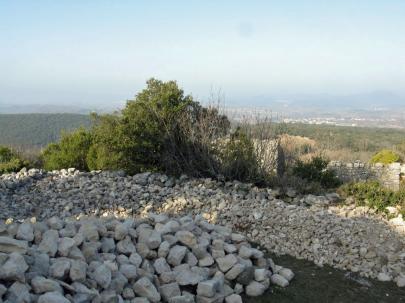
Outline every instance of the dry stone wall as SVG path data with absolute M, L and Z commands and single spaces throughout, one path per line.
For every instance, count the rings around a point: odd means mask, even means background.
M 380 163 L 375 164 L 371 164 L 365 163 L 358 161 L 346 163 L 339 161 L 331 161 L 328 166 L 328 169 L 333 170 L 340 179 L 344 182 L 378 180 L 382 184 L 388 188 L 395 190 L 399 189 L 401 178 L 405 171 L 405 164 L 397 163 L 393 163 L 389 165 L 384 165 Z

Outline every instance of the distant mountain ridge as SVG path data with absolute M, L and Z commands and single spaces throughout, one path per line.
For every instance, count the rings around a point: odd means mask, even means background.
M 405 108 L 405 96 L 401 96 L 390 92 L 383 92 L 382 91 L 369 93 L 337 96 L 339 95 L 320 94 L 312 95 L 261 95 L 253 96 L 249 99 L 249 103 L 251 106 L 264 107 L 271 107 L 277 110 L 282 109 L 286 110 L 291 107 L 295 108 L 301 108 L 309 110 L 323 110 L 327 111 L 344 109 L 345 110 L 372 110 L 377 108 L 382 109 L 386 109 Z M 240 98 L 236 103 L 241 106 L 247 101 Z

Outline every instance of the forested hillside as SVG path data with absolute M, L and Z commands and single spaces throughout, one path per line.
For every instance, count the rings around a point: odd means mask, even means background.
M 0 145 L 9 145 L 23 147 L 43 147 L 50 143 L 58 140 L 62 130 L 72 130 L 82 126 L 89 127 L 91 122 L 89 115 L 73 114 L 69 114 L 0 114 Z
M 405 131 L 397 129 L 379 128 L 353 127 L 326 125 L 320 125 L 300 124 L 286 124 L 285 132 L 290 135 L 307 137 L 316 141 L 325 149 L 347 149 L 353 151 L 362 151 L 375 152 L 385 148 L 390 148 L 405 141 Z

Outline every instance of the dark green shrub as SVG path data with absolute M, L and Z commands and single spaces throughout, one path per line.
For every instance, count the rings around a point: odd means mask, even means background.
M 72 133 L 64 133 L 59 143 L 49 145 L 42 156 L 45 169 L 49 170 L 72 167 L 82 170 L 124 170 L 130 174 L 148 171 L 158 171 L 174 175 L 186 174 L 198 177 L 217 177 L 222 174 L 227 180 L 236 180 L 259 183 L 263 183 L 266 177 L 260 168 L 260 160 L 252 136 L 249 132 L 238 129 L 226 142 L 230 129 L 230 121 L 214 107 L 203 107 L 189 95 L 185 95 L 175 81 L 164 82 L 150 78 L 146 88 L 136 95 L 135 99 L 128 101 L 125 108 L 119 113 L 108 115 L 93 115 L 93 126 L 90 131 L 80 129 Z M 271 139 L 267 137 L 255 139 Z
M 11 149 L 7 147 L 3 146 L 0 146 L 0 174 L 14 172 L 16 172 L 20 170 L 24 167 L 29 165 L 29 163 L 28 162 L 23 160 L 20 156 Z
M 393 151 L 391 150 L 384 149 L 377 153 L 371 158 L 370 163 L 374 164 L 376 163 L 389 164 L 393 163 L 398 162 L 401 160 L 399 155 Z
M 350 196 L 354 198 L 357 205 L 362 206 L 368 206 L 376 209 L 381 212 L 386 212 L 385 208 L 389 206 L 395 206 L 399 205 L 404 212 L 405 210 L 405 188 L 402 188 L 398 191 L 394 191 L 386 188 L 382 186 L 379 182 L 375 181 L 371 181 L 367 182 L 362 182 L 352 183 L 346 184 L 339 188 L 339 192 L 342 196 L 346 197 Z
M 151 78 L 147 83 L 147 88 L 140 92 L 134 100 L 128 101 L 126 106 L 120 115 L 98 116 L 93 130 L 94 144 L 88 157 L 88 164 L 90 169 L 123 169 L 131 174 L 146 171 L 161 171 L 175 175 L 183 173 L 196 176 L 215 176 L 218 171 L 218 165 L 211 147 L 211 141 L 227 132 L 230 125 L 228 119 L 213 108 L 204 108 L 190 96 L 184 94 L 175 81 L 164 82 Z
M 53 143 L 47 146 L 47 148 L 42 152 L 42 157 L 44 168 L 48 170 L 52 170 L 73 167 L 80 170 L 88 170 L 87 159 L 88 152 L 92 142 L 92 135 L 83 128 L 80 128 L 75 131 L 70 133 L 62 133 L 61 139 L 59 143 Z
M 312 158 L 310 162 L 305 162 L 298 160 L 293 168 L 293 175 L 304 179 L 309 182 L 319 182 L 322 187 L 327 188 L 333 188 L 339 186 L 341 183 L 339 179 L 335 176 L 334 172 L 327 169 L 328 161 L 319 156 Z
M 222 175 L 227 179 L 241 180 L 247 182 L 260 183 L 264 181 L 264 176 L 261 175 L 259 171 L 259 164 L 253 141 L 247 135 L 244 131 L 238 128 L 235 132 L 220 150 L 220 156 L 222 167 Z

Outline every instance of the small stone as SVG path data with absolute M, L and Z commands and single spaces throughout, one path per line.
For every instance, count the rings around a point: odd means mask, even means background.
M 123 239 L 128 235 L 129 231 L 128 225 L 120 223 L 115 226 L 114 238 L 118 241 L 119 241 Z
M 54 257 L 57 251 L 58 247 L 59 233 L 55 230 L 48 230 L 43 234 L 41 243 L 39 245 L 39 249 L 40 251 L 48 254 L 49 256 Z
M 84 239 L 88 241 L 98 241 L 99 239 L 99 235 L 97 226 L 94 223 L 90 222 L 85 222 L 80 226 L 79 231 L 78 233 L 83 235 Z
M 24 258 L 21 254 L 17 252 L 12 252 L 9 256 L 8 260 L 0 267 L 0 280 L 15 280 L 23 282 L 25 281 L 25 276 L 24 274 L 27 270 L 29 268 Z
M 133 289 L 136 294 L 142 297 L 145 297 L 152 302 L 158 302 L 161 300 L 161 296 L 154 285 L 152 283 L 148 278 L 144 277 L 140 279 L 133 285 Z
M 86 278 L 87 267 L 87 263 L 81 260 L 72 260 L 70 269 L 69 276 L 72 281 L 78 281 L 85 282 Z
M 228 280 L 233 280 L 237 278 L 239 274 L 241 274 L 244 270 L 246 266 L 242 264 L 238 263 L 237 263 L 225 274 L 225 278 Z
M 177 296 L 181 296 L 181 291 L 178 283 L 177 282 L 173 282 L 175 283 L 166 284 L 159 287 L 159 290 L 163 300 L 167 302 L 168 301 L 172 298 Z
M 26 284 L 16 281 L 8 288 L 7 297 L 8 300 L 5 302 L 31 302 L 31 297 L 29 291 L 30 290 Z
M 181 230 L 177 232 L 176 232 L 175 236 L 179 242 L 186 246 L 190 248 L 194 247 L 197 243 L 197 239 L 195 235 L 189 231 Z
M 125 238 L 117 243 L 116 248 L 118 252 L 127 255 L 129 255 L 137 251 L 130 237 L 128 236 L 125 237 Z
M 396 283 L 398 287 L 405 287 L 405 276 L 399 276 L 397 279 Z
M 4 236 L 0 236 L 0 252 L 7 253 L 11 253 L 16 252 L 24 254 L 27 252 L 28 246 L 28 242 L 26 241 L 20 240 L 16 240 L 9 237 Z
M 198 273 L 194 271 L 188 270 L 183 270 L 177 273 L 176 280 L 178 282 L 180 286 L 191 285 L 196 285 L 204 279 L 204 277 Z
M 187 248 L 184 246 L 183 246 L 176 245 L 171 248 L 167 257 L 167 262 L 173 266 L 176 266 L 181 264 L 187 252 Z
M 241 296 L 237 294 L 233 294 L 231 295 L 226 297 L 225 299 L 225 303 L 241 303 L 243 302 Z
M 216 261 L 218 265 L 220 270 L 225 273 L 226 272 L 234 266 L 238 261 L 235 255 L 231 254 L 229 254 L 225 256 L 226 257 L 216 259 Z
M 36 294 L 40 294 L 48 292 L 52 292 L 55 291 L 60 293 L 63 294 L 63 290 L 59 283 L 53 280 L 44 278 L 45 277 L 37 276 L 31 280 L 31 285 L 33 289 Z
M 388 274 L 384 273 L 380 273 L 377 275 L 377 279 L 380 281 L 385 282 L 391 281 L 392 279 Z
M 129 264 L 122 264 L 119 269 L 119 270 L 128 280 L 135 279 L 137 276 L 137 268 L 135 265 Z
M 166 258 L 169 252 L 170 248 L 170 243 L 167 241 L 163 241 L 160 245 L 158 251 L 158 257 Z
M 254 273 L 254 277 L 256 281 L 260 282 L 263 281 L 269 277 L 269 271 L 265 269 L 263 269 L 257 268 L 259 269 L 255 269 Z
M 155 270 L 158 274 L 162 274 L 163 272 L 167 272 L 171 271 L 171 269 L 165 258 L 159 258 L 157 259 L 156 259 L 153 265 Z
M 194 297 L 186 295 L 181 295 L 183 296 L 176 296 L 169 299 L 168 303 L 195 303 Z
M 253 253 L 252 249 L 244 245 L 243 245 L 239 248 L 239 252 L 238 255 L 242 258 L 247 259 L 251 258 Z
M 71 302 L 58 292 L 49 292 L 42 295 L 38 298 L 38 303 L 69 303 Z
M 218 288 L 218 281 L 216 280 L 206 280 L 208 281 L 203 281 L 198 283 L 197 290 L 197 295 L 212 298 L 210 297 L 214 297 Z
M 103 253 L 110 253 L 114 252 L 116 246 L 113 238 L 109 238 L 103 237 L 101 241 L 101 249 Z
M 75 246 L 75 242 L 74 239 L 66 237 L 59 239 L 58 251 L 61 256 L 68 256 L 71 249 Z
M 282 269 L 278 271 L 278 274 L 282 276 L 288 281 L 290 282 L 294 277 L 294 273 L 290 269 L 286 268 L 282 268 Z
M 162 238 L 160 233 L 156 231 L 153 231 L 149 237 L 147 243 L 149 249 L 157 249 L 160 245 L 162 241 Z
M 54 263 L 50 266 L 49 272 L 51 276 L 57 279 L 64 280 L 64 279 L 68 274 L 69 273 L 71 264 L 69 259 L 63 258 L 57 258 L 59 259 L 55 259 Z
M 214 264 L 215 261 L 211 255 L 207 254 L 204 257 L 199 260 L 198 261 L 198 265 L 201 267 L 208 267 Z
M 129 262 L 139 268 L 142 263 L 143 259 L 142 258 L 138 253 L 135 252 L 131 254 L 129 258 Z
M 251 296 L 260 296 L 264 293 L 266 289 L 264 285 L 258 282 L 254 281 L 251 281 L 246 287 L 246 295 Z
M 243 272 L 239 274 L 236 280 L 237 280 L 237 282 L 243 285 L 247 285 L 253 280 L 254 276 L 254 268 L 251 266 L 247 266 L 243 271 Z
M 21 224 L 20 225 L 17 232 L 16 238 L 21 240 L 25 240 L 30 242 L 33 241 L 34 237 L 34 231 L 33 227 L 31 223 L 25 223 L 25 222 Z
M 286 288 L 289 284 L 288 280 L 282 276 L 278 274 L 274 274 L 270 277 L 271 283 L 284 288 L 285 286 Z
M 246 240 L 245 236 L 240 234 L 232 233 L 231 238 L 233 242 L 237 242 L 238 243 L 242 242 Z
M 107 289 L 109 286 L 111 282 L 111 272 L 110 268 L 103 264 L 101 266 L 97 267 L 93 274 L 93 278 L 102 288 Z

